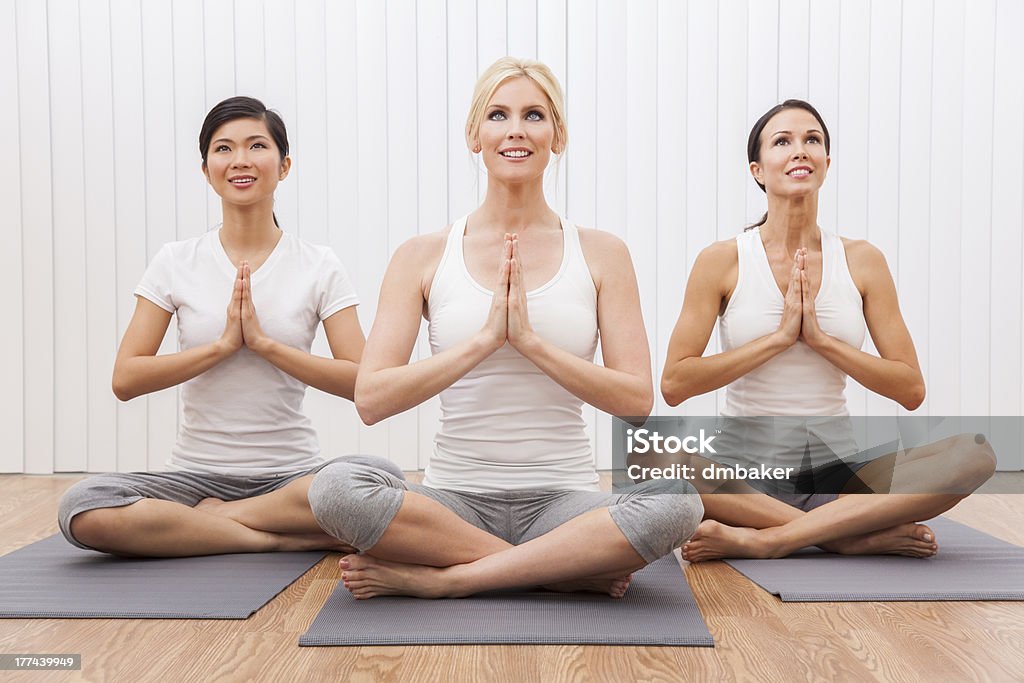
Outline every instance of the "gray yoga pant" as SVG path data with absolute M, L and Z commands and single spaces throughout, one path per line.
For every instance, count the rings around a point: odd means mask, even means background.
M 534 490 L 478 493 L 432 488 L 407 482 L 384 470 L 353 462 L 339 462 L 323 468 L 312 481 L 308 494 L 313 515 L 326 532 L 360 550 L 366 550 L 375 546 L 397 513 L 408 490 L 437 501 L 469 523 L 514 545 L 539 537 L 590 510 L 608 508 L 613 520 L 634 549 L 649 563 L 669 553 L 688 539 L 702 519 L 703 507 L 693 487 L 681 480 L 655 480 L 644 482 L 623 493 L 580 491 Z
M 316 472 L 335 463 L 355 463 L 372 470 L 379 469 L 400 480 L 403 476 L 401 470 L 388 460 L 372 456 L 353 455 L 336 458 L 309 470 L 274 476 L 248 477 L 180 471 L 157 473 L 111 473 L 98 475 L 78 482 L 67 490 L 60 500 L 58 518 L 60 530 L 70 543 L 83 549 L 92 549 L 73 538 L 70 528 L 73 517 L 85 511 L 126 506 L 145 498 L 171 501 L 192 507 L 205 498 L 211 497 L 223 500 L 238 500 L 266 494 L 283 487 L 295 480 Z

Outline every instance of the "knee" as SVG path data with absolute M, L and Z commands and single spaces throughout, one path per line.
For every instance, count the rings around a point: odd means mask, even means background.
M 115 545 L 118 538 L 122 536 L 118 523 L 120 508 L 98 508 L 81 512 L 72 516 L 66 527 L 65 537 L 77 545 L 103 552 L 110 552 Z
M 674 549 L 690 538 L 703 518 L 704 510 L 702 500 L 692 485 L 688 482 L 674 479 L 663 493 L 664 497 L 668 503 L 667 508 L 668 524 L 677 531 L 673 548 Z
M 87 501 L 91 498 L 94 488 L 92 480 L 84 480 L 70 487 L 62 496 L 58 505 L 58 524 L 62 533 L 69 542 L 80 547 L 99 548 L 111 536 L 107 529 L 111 521 L 108 508 L 96 507 L 83 510 L 83 504 L 88 505 Z
M 308 490 L 308 500 L 314 517 L 323 530 L 332 536 L 361 549 L 363 532 L 372 520 L 363 519 L 379 506 L 375 504 L 377 498 L 390 495 L 399 495 L 395 481 L 397 477 L 389 471 L 356 462 L 342 461 L 326 466 L 315 475 Z
M 650 555 L 655 558 L 670 553 L 690 538 L 703 518 L 704 509 L 700 497 L 692 485 L 684 480 L 653 480 L 643 484 L 645 503 L 642 507 L 643 524 L 648 529 L 650 545 Z
M 997 461 L 995 453 L 990 443 L 984 436 L 980 435 L 963 435 L 958 440 L 957 449 L 957 486 L 965 493 L 973 492 L 991 478 L 996 470 Z
M 405 480 L 404 474 L 400 468 L 394 463 L 389 460 L 377 456 L 367 455 L 351 455 L 342 457 L 340 462 L 363 465 L 375 469 L 382 470 L 401 480 Z

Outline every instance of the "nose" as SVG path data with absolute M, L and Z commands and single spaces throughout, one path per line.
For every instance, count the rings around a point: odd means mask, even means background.
M 231 167 L 246 167 L 250 165 L 245 148 L 237 150 L 232 159 Z
M 507 139 L 523 139 L 525 135 L 521 125 L 521 121 L 517 119 L 513 118 L 510 123 L 507 135 Z

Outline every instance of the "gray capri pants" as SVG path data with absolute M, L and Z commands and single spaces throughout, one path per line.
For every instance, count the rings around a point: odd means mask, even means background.
M 387 471 L 351 461 L 335 463 L 323 468 L 313 480 L 308 493 L 311 509 L 320 526 L 328 533 L 360 550 L 367 550 L 376 545 L 401 506 L 406 491 L 411 491 L 437 501 L 469 523 L 514 545 L 539 537 L 589 510 L 607 507 L 613 520 L 634 549 L 649 563 L 673 551 L 690 537 L 702 519 L 703 507 L 695 489 L 683 480 L 654 480 L 641 483 L 623 493 L 581 491 L 536 490 L 477 493 L 432 488 L 406 482 Z
M 400 481 L 404 478 L 400 469 L 388 460 L 372 456 L 351 455 L 335 458 L 309 470 L 274 476 L 249 477 L 181 471 L 157 473 L 111 473 L 98 475 L 78 482 L 67 490 L 60 500 L 58 518 L 60 530 L 69 542 L 80 548 L 92 549 L 73 538 L 70 528 L 72 519 L 76 515 L 89 510 L 127 506 L 144 498 L 166 500 L 193 507 L 204 498 L 212 497 L 227 501 L 244 499 L 269 493 L 285 486 L 295 480 L 313 473 L 336 463 L 357 464 L 370 470 L 381 470 Z

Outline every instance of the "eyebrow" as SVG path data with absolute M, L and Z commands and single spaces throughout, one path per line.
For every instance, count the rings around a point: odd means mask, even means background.
M 772 134 L 772 137 L 783 134 L 792 134 L 792 132 L 788 130 L 780 130 Z M 816 129 L 809 129 L 805 132 L 810 133 L 815 133 L 822 134 L 820 130 Z
M 546 111 L 546 106 L 542 104 L 530 104 L 523 108 L 524 110 L 535 109 L 542 109 Z M 498 109 L 507 110 L 512 109 L 508 105 L 492 103 L 489 107 L 494 109 Z
M 258 139 L 268 139 L 266 135 L 258 134 L 256 135 L 252 135 L 245 139 L 246 143 L 247 142 Z M 218 138 L 220 139 L 214 140 L 212 144 L 223 142 L 233 143 L 234 140 L 227 138 Z

